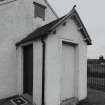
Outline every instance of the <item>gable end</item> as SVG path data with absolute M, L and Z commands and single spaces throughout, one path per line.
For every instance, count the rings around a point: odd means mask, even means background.
M 88 45 L 91 45 L 92 43 L 91 39 L 82 21 L 79 15 L 75 9 L 74 10 L 71 16 L 71 19 L 73 19 L 78 27 L 78 31 L 80 31 L 83 36 L 85 41 L 86 41 Z
M 81 19 L 75 8 L 75 5 L 72 10 L 66 15 L 65 15 L 63 19 L 62 19 L 51 28 L 51 30 L 53 30 L 61 24 L 63 23 L 69 18 L 73 19 L 78 27 L 79 32 L 80 31 L 84 38 L 84 40 L 87 44 L 88 45 L 92 45 L 92 42 L 90 37 Z

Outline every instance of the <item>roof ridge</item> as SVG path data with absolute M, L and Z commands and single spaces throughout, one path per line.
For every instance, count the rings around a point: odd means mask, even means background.
M 71 13 L 73 13 L 76 6 L 75 4 L 72 9 L 71 8 L 70 12 L 65 15 L 64 18 L 63 18 L 56 24 L 51 28 L 51 31 L 54 27 L 55 28 L 67 18 L 69 18 L 67 17 L 73 14 Z

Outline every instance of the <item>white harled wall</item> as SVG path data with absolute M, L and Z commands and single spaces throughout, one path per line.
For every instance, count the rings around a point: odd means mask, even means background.
M 33 72 L 33 100 L 34 104 L 39 105 L 43 104 L 42 103 L 42 68 L 43 60 L 42 62 L 43 56 L 42 58 L 43 54 L 43 46 L 41 40 L 36 40 L 35 42 L 34 40 L 33 47 L 33 55 L 34 53 L 33 58 L 34 63 Z
M 22 82 L 19 82 L 22 74 L 18 70 L 22 68 L 18 67 L 23 63 L 19 61 L 17 54 L 17 50 L 22 50 L 20 49 L 16 49 L 15 43 L 19 41 L 28 35 L 37 28 L 57 18 L 56 17 L 50 10 L 49 10 L 47 5 L 46 14 L 46 19 L 44 22 L 40 19 L 34 19 L 34 7 L 33 0 L 18 0 L 16 1 L 6 5 L 0 6 L 0 99 L 4 98 L 18 94 L 22 92 Z M 86 84 L 87 82 L 86 78 L 87 74 L 86 75 L 87 66 L 86 68 L 87 62 L 86 64 L 87 54 L 87 46 L 83 39 L 82 35 L 79 32 L 73 20 L 67 20 L 67 22 L 66 26 L 62 26 L 62 25 L 57 28 L 57 33 L 50 36 L 46 39 L 46 64 L 45 68 L 46 72 L 45 101 L 45 105 L 56 105 L 60 104 L 61 100 L 60 92 L 62 91 L 61 88 L 61 84 L 62 64 L 62 40 L 64 40 L 76 43 L 79 45 L 78 50 L 78 58 L 79 62 L 78 67 L 78 95 L 79 99 L 84 99 L 87 95 L 87 88 Z M 35 91 L 34 89 L 34 94 L 33 98 L 35 102 L 39 105 L 41 104 L 41 91 L 38 94 L 37 91 L 41 90 L 41 86 L 41 82 L 35 80 L 35 78 L 41 79 L 41 77 L 35 76 L 34 81 L 37 83 L 37 87 Z M 39 50 L 35 51 L 35 54 L 40 54 L 41 48 L 41 42 L 38 41 L 34 43 L 35 47 Z M 39 71 L 35 71 L 34 72 L 34 76 L 35 74 L 36 76 L 36 72 L 39 74 L 41 73 L 41 68 L 39 68 L 39 64 L 36 63 Z M 44 1 L 38 0 L 35 1 L 46 5 Z M 22 54 L 20 52 L 19 55 L 21 59 Z M 37 59 L 42 59 L 38 56 L 37 55 Z M 20 65 L 17 64 L 18 60 L 20 63 Z M 40 49 L 38 49 L 39 45 Z
M 46 42 L 46 48 L 45 63 L 45 70 L 46 74 L 44 75 L 46 75 L 45 80 L 45 105 L 59 105 L 60 103 L 60 96 L 59 98 L 60 94 L 60 76 L 61 72 L 60 74 L 61 67 L 60 58 L 59 60 L 60 56 L 60 51 L 59 46 L 60 48 L 59 41 L 56 35 L 51 35 L 45 40 Z
M 75 89 L 76 89 L 75 93 L 75 97 L 78 97 L 79 100 L 83 99 L 87 97 L 87 45 L 85 41 L 84 43 L 83 37 L 79 31 L 78 32 L 78 28 L 75 23 L 72 19 L 68 19 L 66 25 L 67 26 L 60 25 L 56 30 L 56 34 L 51 33 L 46 40 L 46 79 L 45 102 L 46 105 L 56 105 L 60 104 L 61 100 L 61 92 L 63 91 L 61 87 L 62 85 L 62 75 L 63 70 L 62 59 L 62 41 L 73 42 L 71 43 L 77 44 L 76 51 L 76 70 L 76 76 L 75 81 L 76 79 Z M 69 98 L 71 98 L 70 96 Z
M 57 35 L 60 39 L 72 42 L 78 44 L 78 51 L 77 49 L 78 54 L 77 52 L 78 58 L 78 62 L 77 66 L 78 64 L 77 70 L 78 76 L 76 77 L 78 77 L 77 81 L 78 79 L 78 95 L 79 99 L 82 99 L 86 97 L 87 95 L 87 77 L 86 79 L 87 75 L 87 46 L 86 42 L 85 42 L 83 37 L 82 35 L 78 30 L 78 28 L 74 21 L 75 20 L 69 19 L 68 18 L 66 26 L 62 26 L 62 25 L 57 28 L 58 32 L 57 30 Z
M 38 19 L 34 18 L 34 7 L 33 0 L 19 0 L 12 2 L 8 4 L 2 5 L 0 5 L 0 100 L 1 98 L 5 98 L 21 93 L 22 89 L 23 88 L 19 89 L 19 88 L 21 85 L 19 81 L 20 81 L 19 77 L 22 77 L 17 74 L 20 74 L 18 70 L 19 66 L 17 62 L 18 62 L 17 60 L 19 56 L 16 55 L 18 55 L 17 52 L 18 52 L 16 48 L 15 44 L 23 38 L 30 34 L 32 32 L 38 27 L 51 21 L 54 19 L 56 19 L 55 15 L 52 14 L 50 10 L 48 10 L 47 9 L 49 9 L 47 5 L 46 11 L 50 11 L 46 13 L 46 19 L 44 22 L 40 19 Z M 43 2 L 44 0 L 40 1 Z M 0 2 L 0 3 L 4 3 L 2 2 Z M 21 54 L 20 55 L 21 57 Z

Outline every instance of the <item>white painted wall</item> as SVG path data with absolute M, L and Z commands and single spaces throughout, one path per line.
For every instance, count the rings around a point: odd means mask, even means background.
M 60 94 L 60 73 L 61 75 L 60 71 L 61 73 L 60 69 L 61 71 L 60 55 L 60 50 L 59 48 L 60 46 L 58 38 L 57 39 L 56 35 L 50 35 L 46 40 L 46 48 L 45 63 L 45 69 L 46 73 L 45 82 L 46 80 L 45 85 L 45 105 L 59 105 L 60 103 L 60 96 L 59 98 Z
M 16 48 L 15 43 L 22 38 L 28 34 L 32 31 L 32 19 L 30 17 L 29 10 L 26 9 L 29 8 L 31 3 L 30 4 L 28 0 L 26 0 L 26 2 L 20 0 L 15 2 L 14 2 L 10 4 L 2 6 L 0 6 L 0 98 L 5 98 L 14 95 L 18 94 L 18 74 L 17 63 L 16 52 Z M 27 7 L 26 3 L 29 3 L 29 6 Z M 26 8 L 25 12 L 24 9 L 24 8 Z
M 75 23 L 72 19 L 68 19 L 67 22 L 66 26 L 60 25 L 56 30 L 56 34 L 51 33 L 51 35 L 49 35 L 46 41 L 46 84 L 45 99 L 46 105 L 57 105 L 62 101 L 62 97 L 61 94 L 63 90 L 62 89 L 62 79 L 63 69 L 62 52 L 62 41 L 73 42 L 71 43 L 77 44 L 76 51 L 76 56 L 77 54 L 76 61 L 76 69 L 75 73 L 76 77 L 74 80 L 76 81 L 75 88 L 75 97 L 77 97 L 80 99 L 78 100 L 84 99 L 87 95 L 87 46 L 86 42 L 83 41 L 83 37 L 80 32 L 79 32 L 77 27 Z M 69 98 L 71 98 L 70 96 Z
M 34 67 L 33 72 L 33 100 L 34 104 L 39 105 L 43 104 L 42 103 L 42 68 L 43 60 L 42 62 L 43 56 L 42 58 L 43 53 L 42 49 L 43 51 L 43 48 L 41 40 L 36 40 L 33 44 L 33 49 L 34 53 L 33 51 L 34 56 L 33 54 L 34 58 L 34 61 L 33 59 L 34 63 L 34 65 L 33 69 Z
M 63 40 L 69 41 L 75 43 L 79 44 L 78 45 L 78 64 L 77 71 L 78 75 L 77 77 L 79 78 L 75 80 L 78 80 L 78 98 L 80 99 L 84 99 L 87 95 L 87 45 L 85 41 L 84 43 L 83 37 L 79 31 L 78 32 L 78 28 L 75 23 L 72 19 L 68 19 L 67 22 L 66 26 L 62 26 L 62 25 L 57 28 L 58 32 L 57 30 L 57 33 L 56 33 L 59 38 Z
M 17 62 L 18 62 L 17 59 L 16 53 L 17 54 L 15 43 L 19 41 L 23 38 L 30 34 L 33 31 L 38 27 L 39 27 L 39 23 L 41 23 L 40 25 L 41 27 L 41 24 L 45 24 L 51 21 L 56 18 L 54 14 L 54 17 L 53 14 L 51 12 L 47 12 L 46 19 L 43 23 L 41 20 L 41 22 L 34 18 L 34 7 L 33 0 L 18 0 L 13 2 L 12 2 L 9 4 L 0 6 L 0 99 L 15 95 L 19 93 L 21 93 L 21 89 L 19 89 L 18 83 L 20 83 L 18 79 L 18 67 L 19 69 Z M 37 22 L 35 24 L 35 20 L 39 22 Z M 45 11 L 49 11 L 51 10 L 47 10 Z M 47 9 L 49 9 L 48 7 Z M 42 1 L 43 3 L 43 0 Z
M 18 68 L 19 68 L 17 63 L 16 48 L 15 43 L 28 35 L 34 30 L 38 27 L 47 23 L 57 18 L 52 14 L 51 10 L 47 9 L 46 10 L 46 19 L 44 22 L 40 19 L 35 20 L 34 15 L 34 9 L 33 0 L 19 0 L 14 2 L 10 4 L 2 6 L 0 6 L 0 99 L 4 98 L 21 93 L 21 89 L 19 85 L 19 75 Z M 77 28 L 75 24 L 72 20 L 68 20 L 67 25 L 65 26 L 58 26 L 56 35 L 52 35 L 47 38 L 46 41 L 46 81 L 45 100 L 45 104 L 48 105 L 55 105 L 60 104 L 61 100 L 61 84 L 62 64 L 62 59 L 61 61 L 62 53 L 62 40 L 65 40 L 78 43 L 79 45 L 78 49 L 79 55 L 78 74 L 78 95 L 79 99 L 83 99 L 87 96 L 86 77 L 86 54 L 87 50 L 86 45 L 81 35 L 77 30 Z M 40 63 L 35 63 L 37 65 L 36 67 L 39 71 L 34 70 L 34 75 L 35 75 L 34 79 L 37 85 L 36 86 L 34 85 L 35 88 L 34 93 L 33 99 L 38 105 L 41 104 L 41 83 L 39 80 L 41 80 L 41 76 L 36 75 L 36 71 L 39 75 L 41 72 L 41 65 L 39 68 L 39 64 L 42 62 L 40 61 Z M 38 48 L 38 47 L 42 48 L 40 42 L 35 42 L 35 48 L 39 50 L 35 51 L 35 56 L 40 54 L 41 49 L 39 49 Z M 38 1 L 36 2 L 40 2 L 44 4 L 45 4 L 45 2 L 36 0 Z M 41 58 L 39 56 L 37 56 L 37 59 L 41 59 Z M 37 81 L 36 79 L 37 77 L 38 79 Z M 36 62 L 36 60 L 34 57 L 35 61 Z
M 80 44 L 79 49 L 79 82 L 78 93 L 79 99 L 82 99 L 86 97 L 87 95 L 87 49 L 86 44 Z

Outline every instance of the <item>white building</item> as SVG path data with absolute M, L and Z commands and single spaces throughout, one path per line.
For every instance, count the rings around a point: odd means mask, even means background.
M 46 0 L 6 0 L 1 2 L 0 3 L 0 99 L 5 98 L 19 94 L 20 95 L 24 93 L 30 94 L 33 98 L 33 102 L 37 105 L 45 104 L 46 105 L 58 105 L 62 103 L 67 101 L 75 96 L 79 100 L 85 99 L 87 96 L 87 45 L 91 45 L 91 40 L 75 8 L 73 8 L 69 13 L 59 19 L 56 14 L 49 4 Z

